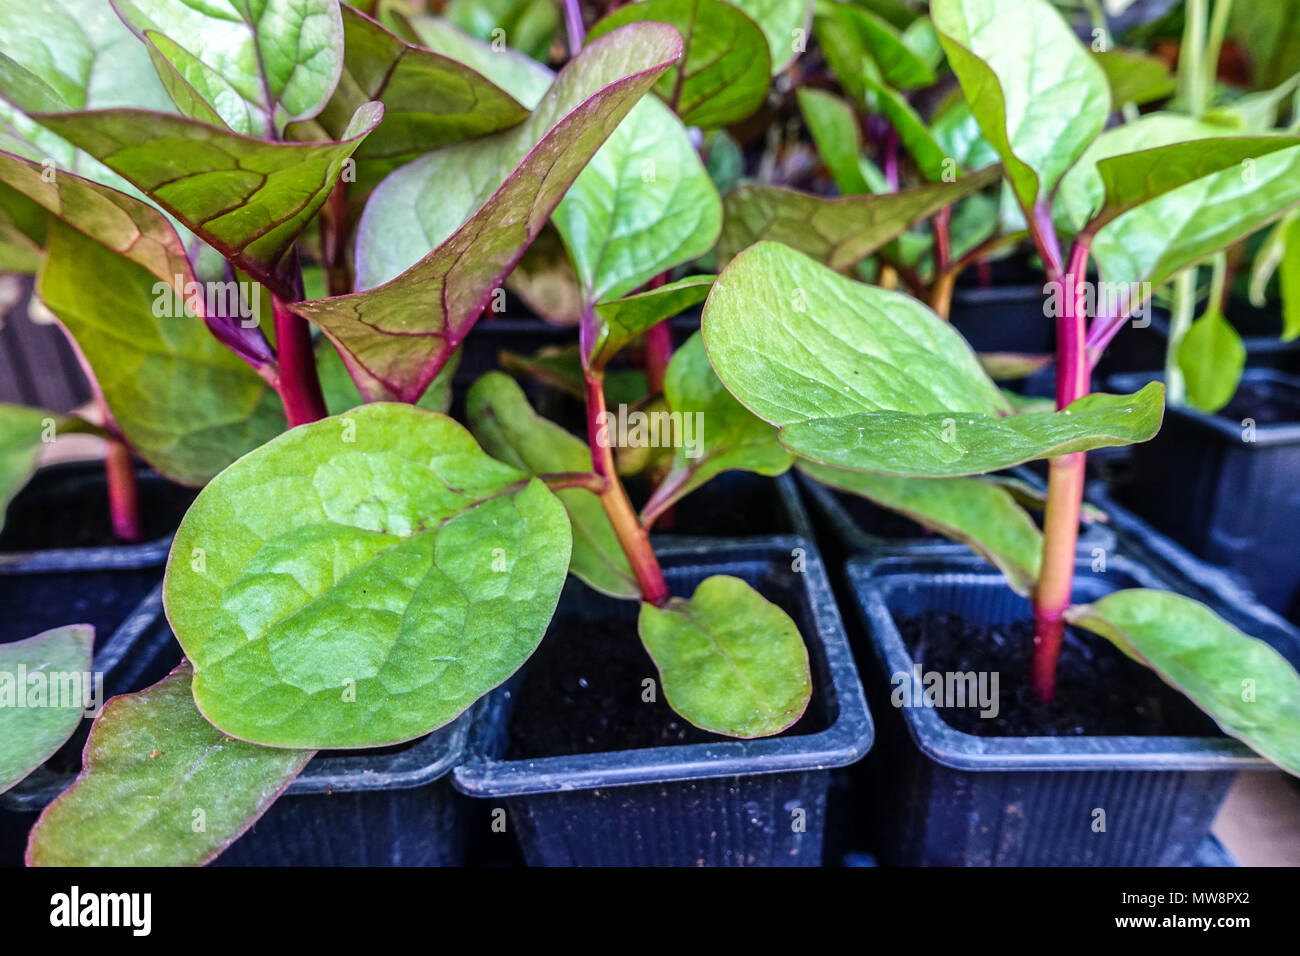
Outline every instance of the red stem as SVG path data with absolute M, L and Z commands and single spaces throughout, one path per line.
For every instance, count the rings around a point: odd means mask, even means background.
M 1034 597 L 1034 645 L 1031 664 L 1031 687 L 1043 702 L 1054 698 L 1056 668 L 1065 625 L 1064 616 L 1071 599 L 1080 510 L 1083 497 L 1086 461 L 1084 452 L 1051 459 L 1045 515 L 1042 568 Z M 1086 237 L 1081 236 L 1073 248 L 1064 274 L 1059 280 L 1065 293 L 1062 314 L 1058 320 L 1057 405 L 1060 410 L 1087 394 L 1089 387 L 1089 366 L 1085 349 L 1086 317 L 1085 280 L 1090 247 Z
M 291 428 L 327 417 L 327 413 L 316 367 L 309 325 L 305 319 L 291 312 L 279 297 L 273 296 L 273 306 L 278 368 L 277 387 Z
M 653 395 L 662 393 L 668 365 L 673 355 L 673 347 L 671 335 L 670 320 L 663 320 L 650 328 L 646 333 L 645 339 L 646 353 L 646 369 L 649 393 Z
M 143 537 L 138 498 L 138 488 L 134 464 L 129 447 L 120 439 L 108 438 L 105 465 L 111 521 L 114 534 L 121 540 L 129 542 L 139 542 Z

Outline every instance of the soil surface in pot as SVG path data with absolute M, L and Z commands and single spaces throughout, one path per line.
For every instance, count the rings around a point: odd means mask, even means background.
M 1133 662 L 1103 640 L 1068 629 L 1059 660 L 1055 700 L 1045 705 L 1030 691 L 1029 678 L 1033 625 L 1028 619 L 1000 625 L 971 621 L 951 612 L 929 611 L 920 615 L 897 617 L 900 633 L 924 672 L 997 672 L 999 676 L 999 715 L 981 719 L 979 706 L 939 709 L 939 716 L 954 729 L 977 736 L 1222 736 L 1212 720 L 1146 668 Z
M 537 653 L 530 659 L 509 726 L 510 746 L 508 754 L 511 759 L 581 754 L 733 740 L 695 727 L 676 714 L 664 700 L 656 668 L 637 636 L 635 621 L 573 617 L 556 619 Z M 819 691 L 815 677 L 813 699 L 802 718 L 780 736 L 806 735 L 825 729 L 825 722 L 816 705 Z M 654 679 L 656 701 L 643 702 L 643 681 Z
M 1288 423 L 1300 421 L 1300 407 L 1289 393 L 1281 393 L 1272 383 L 1243 381 L 1228 404 L 1216 414 L 1236 422 L 1250 417 L 1258 425 Z
M 45 485 L 40 474 L 11 501 L 0 537 L 0 551 L 27 551 L 44 549 L 113 546 L 126 544 L 113 533 L 110 521 L 106 482 L 100 478 L 54 479 Z M 139 504 L 143 526 L 142 543 L 172 534 L 197 494 L 197 490 L 172 483 L 156 475 L 140 475 L 138 482 Z

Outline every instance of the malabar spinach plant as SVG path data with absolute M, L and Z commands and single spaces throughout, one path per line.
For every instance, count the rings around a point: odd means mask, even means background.
M 516 669 L 535 648 L 555 607 L 570 557 L 570 521 L 548 484 L 567 487 L 567 476 L 536 477 L 488 457 L 465 429 L 443 414 L 415 406 L 446 370 L 477 317 L 586 164 L 682 52 L 681 36 L 670 26 L 644 22 L 609 31 L 567 63 L 528 107 L 467 64 L 483 51 L 457 58 L 411 43 L 336 0 L 237 0 L 198 7 L 180 0 L 117 0 L 50 22 L 40 12 L 8 10 L 1 78 L 7 151 L 0 156 L 7 238 L 39 263 L 38 291 L 73 336 L 122 439 L 165 475 L 204 487 L 176 534 L 163 588 L 166 611 L 187 661 L 162 684 L 108 705 L 93 730 L 81 779 L 44 814 L 28 848 L 31 862 L 204 862 L 237 837 L 321 747 L 374 747 L 411 739 L 445 724 Z M 358 229 L 356 280 L 336 253 L 348 242 L 351 208 L 376 184 L 431 168 L 446 174 L 427 201 L 451 217 L 430 249 L 378 280 L 370 269 L 387 239 Z M 226 281 L 246 280 L 270 302 L 265 322 L 246 323 L 206 299 L 202 277 L 209 262 Z M 302 262 L 312 254 L 328 275 L 317 281 L 342 294 L 307 300 Z M 205 827 L 191 828 L 190 808 L 206 806 Z M 142 814 L 166 823 L 141 828 Z M 327 337 L 313 342 L 309 320 Z
M 1102 133 L 1113 105 L 1105 74 L 1053 9 L 1042 0 L 934 0 L 933 25 L 985 138 L 994 146 L 1059 301 L 1056 412 L 1018 414 L 989 380 L 962 339 L 926 307 L 906 296 L 855 282 L 788 246 L 760 241 L 737 256 L 719 276 L 704 310 L 703 334 L 710 361 L 726 388 L 750 411 L 779 429 L 779 441 L 812 476 L 865 496 L 969 542 L 1006 572 L 1010 586 L 1032 597 L 1034 621 L 1032 688 L 1044 701 L 1053 698 L 1057 657 L 1067 622 L 1093 630 L 1182 690 L 1229 732 L 1292 773 L 1300 772 L 1300 678 L 1278 653 L 1184 596 L 1145 589 L 1121 589 L 1086 607 L 1070 605 L 1087 449 L 1148 440 L 1161 424 L 1163 386 L 1157 382 L 1128 397 L 1090 393 L 1090 370 L 1150 288 L 1300 204 L 1300 140 L 1293 136 L 1210 133 L 1180 118 L 1155 116 Z M 1004 488 L 964 479 L 1043 457 L 1050 463 L 1042 537 Z M 1088 283 L 1088 262 L 1096 262 L 1100 285 Z M 1116 296 L 1093 294 L 1099 288 L 1121 290 Z M 1258 692 L 1244 693 L 1242 681 L 1253 681 Z

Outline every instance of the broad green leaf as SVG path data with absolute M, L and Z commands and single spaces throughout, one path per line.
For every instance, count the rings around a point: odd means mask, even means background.
M 712 274 L 687 277 L 650 290 L 599 304 L 595 309 L 601 321 L 593 347 L 592 367 L 601 368 L 621 349 L 662 320 L 673 317 L 705 300 L 715 278 Z
M 807 652 L 793 619 L 739 578 L 717 575 L 703 581 L 689 600 L 674 597 L 662 609 L 643 602 L 639 619 L 640 638 L 657 666 L 666 700 L 675 711 L 695 726 L 720 734 L 747 739 L 776 734 L 794 724 L 804 712 L 811 697 L 811 677 Z
M 709 128 L 726 125 L 748 117 L 761 106 L 767 94 L 771 72 L 771 57 L 763 32 L 751 18 L 735 6 L 718 0 L 639 0 L 608 14 L 589 31 L 589 42 L 623 26 L 642 21 L 655 21 L 671 25 L 679 32 L 685 46 L 682 61 L 662 75 L 655 89 L 687 125 Z
M 806 38 L 810 24 L 812 4 L 811 0 L 735 0 L 734 4 L 751 17 L 764 33 L 768 43 L 772 64 L 772 75 L 779 73 L 797 57 L 796 32 L 802 30 L 802 37 Z
M 1142 589 L 1119 590 L 1089 605 L 1071 608 L 1067 615 L 1070 622 L 1105 637 L 1130 656 L 1147 665 L 1201 708 L 1225 731 L 1293 775 L 1300 775 L 1300 677 L 1286 660 L 1269 645 L 1240 631 L 1198 602 L 1171 592 Z
M 539 60 L 546 59 L 553 41 L 562 25 L 559 5 L 550 0 L 451 0 L 446 9 L 446 16 L 455 26 L 481 41 L 503 40 L 513 48 Z
M 748 185 L 739 187 L 724 198 L 724 225 L 718 245 L 719 262 L 725 261 L 759 240 L 770 240 L 788 245 L 838 270 L 847 270 L 906 231 L 913 225 L 963 197 L 999 180 L 998 166 L 963 176 L 952 183 L 939 182 L 888 194 L 827 198 L 776 186 Z
M 105 400 L 128 442 L 143 458 L 168 477 L 183 484 L 201 485 L 236 459 L 282 431 L 285 423 L 279 399 L 252 367 L 218 342 L 200 317 L 181 314 L 169 318 L 164 306 L 172 301 L 171 283 L 56 220 L 51 225 L 47 258 L 38 281 L 39 296 L 69 331 L 89 364 Z M 192 281 L 186 265 L 178 275 Z
M 84 624 L 74 624 L 49 630 L 30 638 L 0 645 L 0 794 L 11 788 L 51 757 L 70 737 L 95 703 L 90 685 L 94 636 L 94 627 Z
M 5 509 L 16 493 L 24 487 L 36 469 L 47 420 L 58 422 L 59 417 L 45 410 L 0 402 L 0 527 L 3 527 Z
M 858 195 L 872 192 L 859 166 L 862 150 L 861 134 L 852 107 L 831 93 L 807 87 L 797 90 L 798 103 L 803 117 L 819 153 L 842 195 Z
M 1240 176 L 1242 163 L 1300 144 L 1300 137 L 1264 136 L 1231 136 L 1225 127 L 1178 115 L 1157 113 L 1107 131 L 1093 142 L 1061 184 L 1058 203 L 1070 228 L 1078 230 L 1087 224 L 1094 233 L 1135 207 L 1154 201 L 1202 178 L 1227 170 Z
M 412 45 L 365 16 L 344 5 L 343 16 L 345 58 L 338 87 L 316 120 L 330 139 L 341 139 L 355 111 L 369 101 L 381 101 L 385 108 L 384 119 L 354 154 L 359 184 L 376 184 L 386 173 L 437 147 L 492 133 L 522 121 L 529 111 L 485 76 L 453 58 Z
M 340 142 L 289 144 L 255 139 L 181 116 L 123 110 L 37 114 L 34 119 L 95 157 L 132 184 L 243 271 L 266 284 L 284 299 L 297 298 L 286 262 L 295 239 L 312 218 L 338 180 L 345 162 L 384 116 L 382 104 L 374 103 L 360 107 Z
M 343 30 L 338 0 L 111 0 L 123 19 L 142 39 L 157 33 L 173 42 L 156 48 L 162 57 L 154 60 L 165 85 L 173 85 L 167 74 L 169 68 L 203 98 L 233 131 L 251 136 L 279 137 L 289 122 L 314 118 L 328 101 L 339 80 L 343 58 Z
M 1111 107 L 1106 75 L 1048 0 L 933 0 L 931 15 L 949 62 L 988 141 L 997 149 L 1019 202 L 1028 216 L 1041 198 L 1049 196 L 1068 169 L 1103 127 Z
M 459 29 L 447 20 L 426 16 L 416 16 L 409 19 L 410 25 L 426 48 L 470 67 L 493 82 L 530 110 L 535 108 L 546 93 L 554 78 L 553 71 L 516 50 L 496 48 Z
M 327 410 L 329 415 L 339 415 L 363 404 L 361 397 L 342 359 L 327 338 L 320 338 L 315 347 L 317 369 Z M 447 363 L 416 403 L 420 407 L 431 411 L 447 413 L 451 407 L 453 378 L 459 365 L 460 355 L 458 351 Z
M 537 647 L 556 605 L 569 562 L 570 532 L 564 509 L 542 483 L 488 457 L 461 426 L 445 416 L 407 405 L 379 403 L 293 429 L 236 462 L 202 490 L 176 533 L 163 589 L 168 618 L 195 671 L 194 698 L 206 718 L 231 736 L 275 747 L 369 748 L 411 739 L 443 726 L 512 674 Z
M 1034 589 L 1041 569 L 1042 535 L 1034 521 L 1006 488 L 981 479 L 959 478 L 918 479 L 869 474 L 822 466 L 811 462 L 799 462 L 799 470 L 820 482 L 845 492 L 862 496 L 887 509 L 901 513 L 918 523 L 966 545 L 998 567 L 1016 593 L 1028 596 Z
M 83 769 L 76 782 L 47 808 L 32 831 L 26 858 L 31 866 L 195 866 L 210 862 L 253 825 L 310 761 L 313 751 L 261 747 L 230 738 L 205 720 L 196 708 L 191 692 L 192 668 L 184 662 L 165 679 L 142 691 L 112 698 L 94 723 L 85 753 Z
M 575 326 L 580 323 L 585 306 L 584 296 L 563 241 L 552 223 L 542 230 L 504 281 L 507 289 L 519 297 L 527 308 L 546 321 L 554 324 Z
M 567 346 L 549 346 L 528 357 L 506 351 L 500 352 L 499 359 L 502 369 L 516 375 L 530 376 L 545 385 L 580 399 L 585 398 L 585 376 L 577 343 Z M 643 402 L 648 396 L 647 378 L 644 372 L 633 369 L 618 369 L 604 372 L 604 390 L 608 405 L 613 408 L 620 404 L 634 405 Z
M 637 103 L 577 178 L 551 218 L 568 248 L 588 304 L 622 296 L 675 266 L 703 255 L 715 245 L 721 226 L 723 205 L 681 121 L 659 101 L 649 98 Z
M 1160 426 L 1163 387 L 1155 382 L 1134 396 L 1091 395 L 1056 413 L 1014 415 L 963 339 L 934 313 L 910 297 L 849 280 L 789 248 L 765 241 L 740 254 L 719 277 L 704 309 L 703 332 L 711 363 L 728 390 L 755 414 L 781 429 L 780 442 L 795 455 L 828 465 L 862 471 L 922 477 L 954 477 L 997 470 L 1033 459 L 1150 439 Z
M 776 429 L 747 410 L 727 391 L 711 368 L 700 333 L 696 333 L 674 353 L 665 375 L 664 394 L 672 415 L 680 415 L 682 441 L 677 444 L 669 469 L 654 493 L 650 504 L 665 508 L 725 471 L 742 470 L 775 477 L 788 470 L 793 463 L 793 456 L 778 444 Z
M 1177 358 L 1178 365 L 1183 374 L 1188 403 L 1206 412 L 1214 412 L 1225 406 L 1236 392 L 1246 360 L 1246 350 L 1240 335 L 1217 308 L 1211 308 L 1193 323 L 1179 343 Z
M 879 71 L 877 82 L 883 81 L 883 85 L 903 89 L 914 89 L 931 85 L 935 82 L 934 73 L 926 64 L 903 40 L 899 32 L 885 20 L 867 10 L 842 2 L 831 4 L 831 13 L 841 29 L 847 31 L 852 39 L 869 55 Z
M 1300 32 L 1294 28 L 1300 13 L 1300 2 L 1296 0 L 1249 0 L 1234 4 L 1231 11 L 1230 34 L 1246 47 L 1252 66 L 1252 77 L 1257 87 L 1269 87 L 1278 85 L 1294 72 L 1300 60 Z
M 935 117 L 929 129 L 930 134 L 944 155 L 953 159 L 962 169 L 978 169 L 1000 162 L 1000 156 L 984 136 L 978 121 L 963 98 L 959 98 Z
M 1278 267 L 1280 296 L 1282 301 L 1283 325 L 1282 341 L 1290 341 L 1300 336 L 1300 214 L 1291 218 L 1284 235 L 1284 250 Z
M 518 383 L 503 373 L 491 372 L 476 380 L 465 401 L 470 428 L 483 447 L 493 457 L 530 474 L 592 472 L 591 452 L 586 443 L 534 412 Z M 641 592 L 598 495 L 583 489 L 562 489 L 555 493 L 568 512 L 574 542 L 568 570 L 597 590 L 618 598 L 637 599 Z
M 1175 92 L 1176 82 L 1166 63 L 1157 57 L 1137 49 L 1125 48 L 1117 48 L 1101 52 L 1093 51 L 1092 55 L 1103 71 L 1111 91 L 1111 102 L 1116 106 L 1132 103 L 1139 106 L 1171 96 Z
M 441 149 L 392 173 L 372 196 L 358 230 L 357 283 L 368 292 L 294 305 L 295 310 L 317 324 L 354 359 L 366 398 L 391 396 L 410 401 L 424 390 L 469 330 L 492 294 L 539 232 L 578 174 L 656 78 L 680 56 L 680 39 L 670 27 L 650 23 L 631 26 L 588 44 L 561 72 L 537 109 L 522 124 L 495 135 Z

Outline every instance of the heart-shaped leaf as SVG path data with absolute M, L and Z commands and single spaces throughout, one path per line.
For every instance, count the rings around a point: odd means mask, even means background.
M 734 0 L 733 5 L 745 12 L 761 29 L 767 40 L 772 63 L 773 76 L 782 71 L 795 59 L 804 46 L 796 40 L 806 37 L 811 18 L 812 0 Z
M 619 351 L 637 337 L 662 320 L 672 317 L 701 302 L 706 298 L 715 278 L 712 274 L 688 277 L 644 292 L 605 302 L 595 306 L 600 320 L 590 365 L 595 368 L 602 368 Z
M 194 697 L 205 717 L 240 740 L 287 747 L 371 747 L 412 739 L 447 723 L 516 670 L 537 647 L 554 610 L 569 562 L 570 530 L 563 507 L 542 483 L 485 455 L 467 431 L 446 416 L 406 405 L 379 403 L 293 429 L 235 463 L 202 491 L 176 532 L 163 590 L 168 619 L 195 670 Z
M 1239 333 L 1215 306 L 1193 323 L 1179 343 L 1176 359 L 1183 376 L 1188 404 L 1207 412 L 1214 412 L 1226 405 L 1236 392 L 1247 358 L 1246 349 Z
M 672 414 L 681 416 L 681 434 L 684 440 L 676 447 L 669 470 L 647 504 L 643 515 L 656 514 L 719 474 L 729 470 L 745 470 L 768 476 L 781 475 L 793 464 L 793 456 L 777 442 L 777 430 L 742 406 L 723 386 L 711 368 L 700 333 L 695 333 L 672 357 L 664 378 L 664 394 Z
M 755 112 L 764 101 L 770 83 L 771 57 L 763 32 L 751 18 L 735 6 L 720 0 L 641 0 L 609 13 L 589 31 L 588 40 L 596 39 L 628 24 L 649 20 L 671 25 L 679 32 L 685 45 L 681 63 L 664 73 L 655 89 L 687 125 L 709 128 L 735 123 Z
M 577 178 L 552 219 L 564 240 L 589 304 L 622 296 L 672 267 L 704 255 L 716 243 L 722 222 L 722 203 L 679 118 L 652 97 L 637 103 Z
M 1101 130 L 1111 109 L 1110 92 L 1105 74 L 1048 0 L 933 0 L 931 15 L 949 62 L 988 141 L 998 151 L 1022 209 L 1030 216 L 1041 197 L 1049 196 L 1067 170 Z
M 826 198 L 782 187 L 755 185 L 739 186 L 724 198 L 724 225 L 718 245 L 719 261 L 725 261 L 759 240 L 771 240 L 797 249 L 837 270 L 847 270 L 906 231 L 911 226 L 968 195 L 999 180 L 1000 168 L 993 167 L 963 176 L 953 182 L 933 183 L 894 193 Z
M 701 582 L 690 601 L 674 597 L 662 608 L 643 602 L 638 622 L 641 640 L 657 666 L 666 700 L 675 711 L 697 727 L 731 737 L 752 738 L 774 735 L 794 724 L 806 709 L 811 696 L 811 677 L 807 652 L 797 627 L 788 615 L 739 578 L 718 575 Z
M 0 794 L 12 787 L 41 765 L 69 739 L 95 702 L 90 685 L 94 636 L 94 627 L 84 624 L 74 624 L 46 631 L 31 638 L 0 645 Z
M 1273 647 L 1240 631 L 1200 603 L 1171 592 L 1140 589 L 1118 590 L 1091 604 L 1069 609 L 1067 620 L 1107 638 L 1128 655 L 1148 666 L 1212 717 L 1227 734 L 1237 738 L 1291 774 L 1300 776 L 1300 676 Z
M 529 111 L 485 76 L 455 59 L 409 44 L 371 19 L 343 5 L 344 57 L 342 74 L 336 90 L 316 120 L 329 139 L 341 139 L 355 111 L 369 101 L 381 101 L 385 108 L 384 120 L 355 152 L 358 188 L 364 192 L 392 170 L 433 149 L 505 129 L 523 120 Z
M 711 363 L 726 387 L 751 411 L 781 429 L 781 444 L 799 456 L 840 468 L 917 477 L 954 477 L 1002 469 L 1031 459 L 1150 439 L 1159 428 L 1164 388 L 1155 382 L 1134 396 L 1091 395 L 1060 412 L 1015 415 L 964 340 L 936 315 L 911 297 L 851 281 L 786 246 L 763 242 L 740 254 L 719 277 L 704 309 L 703 332 Z
M 280 137 L 289 122 L 314 118 L 328 101 L 339 80 L 343 59 L 343 30 L 338 0 L 179 0 L 111 0 L 122 18 L 143 40 L 158 34 L 170 42 L 156 45 L 155 64 L 166 86 L 174 88 L 178 80 L 189 86 L 233 131 L 251 136 Z
M 497 286 L 534 239 L 575 178 L 640 97 L 681 53 L 680 39 L 670 27 L 651 23 L 631 26 L 591 43 L 563 69 L 543 101 L 525 122 L 502 133 L 439 150 L 393 173 L 371 197 L 358 234 L 357 283 L 363 287 L 392 278 L 384 284 L 362 293 L 294 305 L 295 310 L 322 327 L 338 345 L 352 355 L 363 379 L 357 382 L 367 399 L 390 395 L 409 401 L 419 396 L 466 334 Z
M 901 513 L 918 523 L 966 545 L 998 567 L 1014 591 L 1027 596 L 1033 592 L 1041 569 L 1042 535 L 1035 523 L 1006 488 L 981 479 L 965 478 L 914 479 L 842 470 L 804 461 L 797 466 L 806 474 L 822 483 L 846 492 L 862 496 L 887 509 Z
M 862 150 L 861 134 L 854 111 L 846 102 L 827 92 L 807 87 L 798 90 L 797 94 L 800 110 L 820 155 L 842 195 L 858 195 L 872 192 L 862 172 L 860 162 Z
M 535 414 L 518 383 L 503 373 L 495 372 L 482 376 L 472 386 L 466 398 L 466 409 L 471 431 L 491 456 L 530 474 L 567 473 L 590 473 L 593 465 L 588 445 L 557 425 Z M 639 587 L 599 498 L 587 490 L 574 488 L 555 492 L 568 512 L 574 538 L 569 570 L 597 590 L 618 598 L 635 599 L 640 597 Z
M 340 142 L 292 144 L 255 139 L 185 117 L 132 110 L 113 110 L 34 115 L 34 119 L 95 157 L 141 191 L 241 269 L 287 300 L 298 296 L 285 262 L 295 238 L 312 218 L 338 180 L 345 162 L 383 118 L 383 105 L 374 102 L 360 107 Z
M 201 485 L 239 457 L 284 430 L 284 417 L 278 397 L 252 367 L 217 340 L 199 315 L 171 310 L 177 302 L 174 276 L 164 279 L 58 220 L 51 222 L 46 261 L 37 283 L 40 297 L 70 333 L 91 368 L 105 400 L 124 436 L 136 451 L 163 474 L 182 484 Z M 124 215 L 114 226 L 129 245 L 131 220 Z M 156 236 L 158 261 L 172 255 L 167 238 Z M 194 280 L 187 264 L 177 266 L 183 287 Z M 132 251 L 148 245 L 138 240 Z
M 230 738 L 201 717 L 191 694 L 192 667 L 184 662 L 165 679 L 142 691 L 112 698 L 94 723 L 85 752 L 83 770 L 74 784 L 47 807 L 31 833 L 26 859 L 30 866 L 199 866 L 212 860 L 251 827 L 310 761 L 313 751 L 261 747 Z

